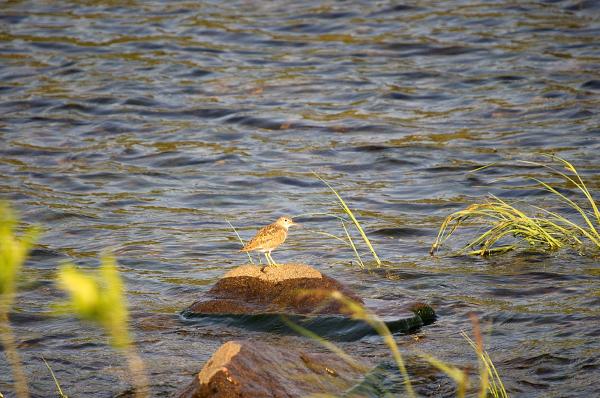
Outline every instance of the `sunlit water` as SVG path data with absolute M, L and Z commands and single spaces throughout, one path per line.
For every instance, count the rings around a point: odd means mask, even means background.
M 384 300 L 387 306 L 419 300 L 433 304 L 440 318 L 414 336 L 396 336 L 406 353 L 413 347 L 460 366 L 476 366 L 474 355 L 458 332 L 472 330 L 468 313 L 479 315 L 486 333 L 486 345 L 512 397 L 591 397 L 598 392 L 600 317 L 599 260 L 567 251 L 544 255 L 516 253 L 491 259 L 431 257 L 427 253 L 444 216 L 492 193 L 509 200 L 551 205 L 548 196 L 522 180 L 501 178 L 513 175 L 544 175 L 542 170 L 517 163 L 544 151 L 561 155 L 579 167 L 591 190 L 600 196 L 600 116 L 600 8 L 595 1 L 489 2 L 322 2 L 31 2 L 4 2 L 0 12 L 0 195 L 18 209 L 26 222 L 43 226 L 42 245 L 28 261 L 12 318 L 33 396 L 49 397 L 55 387 L 40 357 L 48 359 L 67 394 L 74 397 L 114 397 L 129 388 L 123 359 L 109 348 L 102 331 L 69 318 L 51 316 L 51 304 L 63 298 L 52 281 L 58 264 L 68 259 L 85 268 L 95 268 L 102 249 L 116 251 L 127 286 L 133 329 L 156 396 L 166 396 L 187 383 L 220 344 L 230 339 L 251 337 L 279 344 L 308 345 L 306 339 L 180 319 L 177 315 L 229 269 L 247 261 L 226 219 L 236 226 L 245 239 L 278 216 L 337 211 L 332 194 L 310 173 L 315 170 L 337 187 L 358 214 L 388 269 L 368 274 L 356 268 L 351 248 L 309 230 L 344 235 L 335 218 L 302 216 L 305 228 L 293 230 L 287 243 L 274 254 L 275 260 L 305 262 L 344 282 L 375 304 Z M 452 383 L 408 356 L 419 392 L 425 396 L 453 396 Z M 351 353 L 380 363 L 388 351 L 376 337 L 341 344 Z M 10 397 L 10 369 L 0 360 L 0 392 Z M 472 174 L 471 169 L 497 161 L 499 166 Z M 392 392 L 402 391 L 392 375 L 385 383 Z

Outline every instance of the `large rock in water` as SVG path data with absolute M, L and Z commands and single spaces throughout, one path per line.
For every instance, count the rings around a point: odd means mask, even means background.
M 254 265 L 244 265 L 229 271 L 210 290 L 205 298 L 194 303 L 184 312 L 188 315 L 201 314 L 254 314 L 277 313 L 300 314 L 342 314 L 341 304 L 331 299 L 330 294 L 334 291 L 339 291 L 347 297 L 362 304 L 363 300 L 353 292 L 335 280 L 304 264 L 284 264 L 277 267 L 272 266 L 265 268 L 265 272 L 261 272 L 261 267 Z
M 213 355 L 200 372 L 186 388 L 176 394 L 176 398 L 195 398 L 212 397 L 216 398 L 251 397 L 300 397 L 315 393 L 338 395 L 359 382 L 371 366 L 365 363 L 347 363 L 337 355 L 325 353 L 311 353 L 289 347 L 277 348 L 258 341 L 231 341 L 222 345 Z
M 271 333 L 292 334 L 299 333 L 294 324 L 310 330 L 324 338 L 339 341 L 353 341 L 368 335 L 376 334 L 376 330 L 365 321 L 353 319 L 341 303 L 331 298 L 331 293 L 336 291 L 366 307 L 384 321 L 391 333 L 409 333 L 435 321 L 435 314 L 432 308 L 426 304 L 371 299 L 366 305 L 361 298 L 342 284 L 307 265 L 299 264 L 286 264 L 279 267 L 268 267 L 262 273 L 259 266 L 249 265 L 241 266 L 226 273 L 204 296 L 182 312 L 183 317 L 189 320 L 200 319 L 204 322 L 216 322 L 257 331 L 267 331 Z M 283 319 L 280 315 L 286 315 Z

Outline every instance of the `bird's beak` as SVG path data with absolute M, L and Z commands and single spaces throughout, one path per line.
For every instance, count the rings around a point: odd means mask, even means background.
M 302 227 L 302 224 L 294 222 L 293 222 L 289 225 L 291 226 L 295 226 Z

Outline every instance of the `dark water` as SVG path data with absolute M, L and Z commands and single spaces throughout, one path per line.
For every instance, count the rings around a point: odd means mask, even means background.
M 405 352 L 414 347 L 461 366 L 476 366 L 476 359 L 459 332 L 472 330 L 468 314 L 474 312 L 483 320 L 488 349 L 512 397 L 593 397 L 599 390 L 600 286 L 598 260 L 567 251 L 544 255 L 517 253 L 491 259 L 428 257 L 428 250 L 444 217 L 491 192 L 509 200 L 544 203 L 549 197 L 524 181 L 502 180 L 507 175 L 543 175 L 540 170 L 516 163 L 542 152 L 556 153 L 577 165 L 597 198 L 600 193 L 600 3 L 594 1 L 492 2 L 264 2 L 30 2 L 10 1 L 0 5 L 0 196 L 11 201 L 26 222 L 44 226 L 42 244 L 29 261 L 12 318 L 34 397 L 49 397 L 54 385 L 39 356 L 47 358 L 69 397 L 113 397 L 129 388 L 122 358 L 110 349 L 101 331 L 72 319 L 52 317 L 49 304 L 61 298 L 52 280 L 58 263 L 68 259 L 86 268 L 95 268 L 101 250 L 111 248 L 117 253 L 128 289 L 133 329 L 156 396 L 166 396 L 188 381 L 220 344 L 229 339 L 250 337 L 284 344 L 307 345 L 305 340 L 211 323 L 183 322 L 177 315 L 227 270 L 246 261 L 226 220 L 237 226 L 245 239 L 280 215 L 335 211 L 334 197 L 310 174 L 314 169 L 336 186 L 359 215 L 388 268 L 386 272 L 365 273 L 351 266 L 352 252 L 339 242 L 298 228 L 274 257 L 279 261 L 307 262 L 348 284 L 373 303 L 391 304 L 419 300 L 433 304 L 440 319 L 414 336 L 396 336 Z M 423 396 L 453 396 L 452 384 L 409 355 L 409 363 Z M 380 361 L 388 351 L 376 337 L 341 345 L 353 354 Z M 334 219 L 304 217 L 305 226 L 342 236 L 341 227 Z M 0 392 L 11 397 L 8 366 L 0 360 Z M 493 161 L 502 165 L 475 175 L 466 172 Z M 392 376 L 387 387 L 398 392 Z

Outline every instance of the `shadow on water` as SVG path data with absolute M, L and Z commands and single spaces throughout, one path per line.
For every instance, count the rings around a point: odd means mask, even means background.
M 295 330 L 289 327 L 287 321 L 294 323 L 326 339 L 334 341 L 355 341 L 367 336 L 377 335 L 376 331 L 367 323 L 342 316 L 304 316 L 288 315 L 285 320 L 280 314 L 238 315 L 209 315 L 189 314 L 183 311 L 182 316 L 186 323 L 192 324 L 197 323 L 218 323 L 250 330 L 281 334 L 298 334 Z M 432 319 L 427 319 L 427 324 L 418 314 L 384 322 L 392 334 L 405 334 L 414 332 L 423 326 L 432 322 Z

